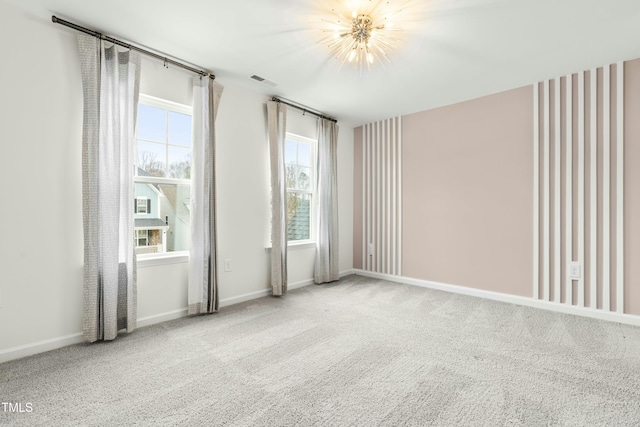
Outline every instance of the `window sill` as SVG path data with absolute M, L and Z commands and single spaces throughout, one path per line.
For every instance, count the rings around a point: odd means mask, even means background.
M 178 252 L 174 253 L 148 257 L 142 256 L 138 256 L 137 261 L 137 268 L 143 268 L 155 266 L 172 264 L 183 263 L 187 263 L 189 260 L 189 253 L 185 251 L 186 252 Z
M 288 250 L 300 250 L 314 248 L 316 247 L 316 242 L 314 241 L 304 241 L 302 242 L 289 242 L 288 245 Z M 269 245 L 264 249 L 268 252 L 272 251 L 271 250 L 273 246 Z

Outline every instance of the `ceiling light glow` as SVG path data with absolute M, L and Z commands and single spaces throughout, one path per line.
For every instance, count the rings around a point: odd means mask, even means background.
M 322 40 L 328 47 L 332 56 L 342 63 L 348 62 L 353 64 L 356 70 L 362 72 L 365 66 L 369 71 L 374 63 L 382 64 L 391 62 L 388 56 L 390 52 L 395 51 L 402 41 L 400 34 L 403 29 L 395 25 L 402 12 L 401 6 L 406 4 L 408 0 L 360 0 L 341 4 L 343 11 L 338 7 L 331 9 L 331 18 L 322 20 L 331 27 L 322 29 L 327 34 Z

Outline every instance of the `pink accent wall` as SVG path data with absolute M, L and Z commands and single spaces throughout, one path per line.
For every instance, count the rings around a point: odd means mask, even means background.
M 402 117 L 403 176 L 403 276 L 532 298 L 533 248 L 533 105 L 532 85 L 521 88 Z M 625 62 L 624 104 L 625 170 L 624 194 L 625 244 L 624 313 L 640 316 L 640 183 L 640 59 Z M 362 150 L 363 132 L 361 127 L 354 130 L 354 268 L 362 268 Z M 573 144 L 573 259 L 577 258 L 577 195 L 578 187 L 577 146 Z M 590 112 L 585 110 L 585 202 L 588 211 Z M 617 184 L 614 174 L 611 179 L 612 261 L 616 259 L 615 218 L 615 191 Z M 615 75 L 611 73 L 611 140 L 616 139 Z M 573 74 L 573 140 L 577 140 L 577 75 Z M 565 157 L 565 98 L 563 93 L 561 107 L 563 147 L 560 156 Z M 615 308 L 615 268 L 612 262 L 611 302 Z M 602 240 L 601 219 L 602 201 L 598 200 L 598 240 Z M 589 214 L 585 212 L 585 246 L 589 245 Z M 561 200 L 564 205 L 565 178 L 562 167 Z M 597 136 L 599 155 L 602 149 L 602 134 L 599 129 Z M 596 171 L 602 175 L 603 166 L 600 154 Z M 615 163 L 616 147 L 612 142 L 611 161 Z M 598 259 L 598 275 L 602 274 L 601 250 Z M 590 89 L 586 83 L 584 101 L 589 101 Z M 589 268 L 589 252 L 585 251 L 586 264 L 583 271 Z M 599 83 L 596 91 L 601 96 L 603 86 Z M 598 195 L 602 194 L 602 183 L 598 181 Z M 561 284 L 563 303 L 566 284 Z M 552 113 L 550 127 L 556 126 Z M 589 294 L 585 292 L 585 302 L 589 303 Z M 560 223 L 565 226 L 564 211 Z M 563 266 L 567 260 L 564 255 L 561 260 Z M 598 130 L 602 119 L 599 112 Z M 551 165 L 556 161 L 552 152 Z M 561 249 L 564 253 L 564 234 Z M 552 94 L 556 85 L 552 82 Z
M 532 293 L 532 132 L 532 87 L 525 87 L 445 107 L 413 114 L 403 118 L 403 230 L 403 276 L 529 297 Z

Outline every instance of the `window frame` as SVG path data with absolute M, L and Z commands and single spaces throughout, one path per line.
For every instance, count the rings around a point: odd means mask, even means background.
M 136 203 L 135 210 L 135 214 L 147 215 L 151 213 L 147 209 L 148 205 L 148 202 L 149 198 L 142 196 L 138 196 L 134 198 Z M 141 202 L 145 202 L 141 204 L 144 206 L 144 211 L 140 211 L 140 208 Z
M 135 229 L 136 244 L 135 248 L 142 247 L 148 247 L 149 245 L 149 230 L 147 229 L 137 229 L 136 231 Z M 145 240 L 147 244 L 143 245 L 140 245 L 140 240 Z M 141 236 L 142 232 L 144 232 L 144 236 Z
M 287 188 L 285 193 L 300 194 L 309 194 L 311 199 L 310 208 L 310 227 L 308 239 L 292 240 L 288 240 L 288 247 L 297 247 L 301 248 L 314 247 L 317 239 L 317 190 L 316 186 L 317 182 L 317 148 L 318 140 L 289 132 L 285 133 L 285 147 L 287 139 L 294 141 L 298 144 L 308 144 L 310 148 L 311 159 L 309 167 L 311 171 L 311 190 L 291 189 Z M 301 166 L 297 162 L 296 166 Z M 287 164 L 285 160 L 285 169 Z
M 139 145 L 139 141 L 149 142 L 146 139 L 138 138 L 138 123 L 136 120 L 136 125 L 134 139 L 135 143 L 134 152 L 135 161 L 134 168 L 133 185 L 138 184 L 165 184 L 178 186 L 183 185 L 193 186 L 192 179 L 187 179 L 147 176 L 142 176 L 138 175 L 138 165 L 139 157 L 138 153 Z M 137 255 L 138 265 L 143 267 L 189 261 L 189 250 L 159 253 L 143 254 Z M 140 93 L 137 107 L 138 109 L 140 104 L 162 109 L 168 111 L 187 115 L 191 117 L 193 126 L 193 110 L 192 106 L 186 105 Z M 165 135 L 169 135 L 169 122 L 167 119 Z M 167 148 L 175 145 L 164 142 Z M 158 143 L 156 140 L 151 142 Z

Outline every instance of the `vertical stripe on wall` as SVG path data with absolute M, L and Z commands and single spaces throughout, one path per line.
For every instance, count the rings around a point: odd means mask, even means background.
M 402 250 L 403 244 L 402 239 L 403 233 L 402 208 L 403 210 L 402 173 L 402 122 L 401 117 L 397 117 L 397 131 L 394 137 L 394 144 L 398 151 L 397 164 L 397 176 L 398 180 L 397 191 L 397 197 L 398 203 L 397 207 L 398 211 L 398 217 L 396 222 L 398 249 L 397 260 L 398 262 L 397 273 L 400 277 L 402 274 Z
M 554 145 L 555 149 L 554 160 L 554 282 L 554 301 L 561 301 L 561 226 L 561 153 L 561 107 L 560 78 L 556 78 L 554 86 L 554 128 L 555 132 L 554 137 Z
M 602 223 L 602 308 L 606 311 L 610 311 L 610 248 L 611 241 L 610 232 L 610 172 L 610 86 L 610 66 L 603 67 L 602 86 L 603 121 L 602 122 L 603 142 L 602 155 L 603 163 L 602 182 L 603 180 L 602 209 L 603 214 Z
M 573 75 L 566 76 L 565 91 L 565 159 L 566 161 L 565 170 L 565 263 L 572 261 L 573 259 Z M 573 304 L 573 283 L 570 277 L 568 267 L 564 276 L 565 290 L 565 303 L 569 304 Z
M 362 248 L 363 268 L 368 271 L 394 275 L 401 275 L 402 255 L 401 227 L 402 185 L 402 166 L 401 159 L 402 153 L 401 118 L 397 117 L 374 123 L 364 125 L 363 164 L 363 244 Z
M 382 244 L 381 240 L 381 228 L 382 224 L 381 213 L 382 212 L 381 205 L 381 186 L 382 182 L 381 173 L 381 159 L 382 147 L 381 122 L 376 122 L 376 144 L 375 163 L 376 163 L 374 171 L 376 184 L 376 202 L 374 207 L 376 219 L 375 229 L 376 229 L 374 248 L 375 258 L 375 271 L 380 271 L 381 263 Z
M 534 205 L 533 216 L 533 299 L 539 299 L 539 276 L 540 260 L 539 251 L 540 231 L 539 216 L 540 208 L 539 204 L 540 200 L 539 179 L 539 124 L 540 119 L 539 114 L 539 84 L 533 86 L 533 156 L 534 161 L 533 170 L 533 192 L 534 196 L 533 205 Z
M 590 255 L 589 260 L 590 271 L 588 276 L 590 293 L 589 304 L 589 308 L 597 308 L 597 289 L 596 285 L 597 277 L 597 252 L 598 248 L 597 235 L 597 213 L 597 201 L 598 197 L 597 192 L 597 96 L 597 69 L 592 69 L 589 76 L 590 86 L 590 130 L 589 134 L 590 146 L 589 154 L 590 162 L 590 205 L 589 209 L 590 221 L 590 228 L 589 235 L 590 239 L 589 250 Z
M 617 71 L 617 106 L 616 110 L 617 134 L 616 185 L 616 242 L 617 246 L 616 253 L 616 311 L 620 313 L 624 313 L 624 195 L 624 90 L 624 62 L 618 62 L 616 67 Z
M 367 175 L 368 167 L 368 153 L 370 152 L 370 148 L 368 148 L 369 140 L 370 140 L 369 133 L 370 129 L 366 125 L 363 129 L 363 144 L 362 157 L 363 161 L 362 170 L 362 195 L 363 193 L 362 202 L 362 213 L 363 217 L 362 226 L 362 267 L 367 270 L 368 266 L 368 257 L 365 257 L 366 253 L 366 241 L 363 237 L 367 235 L 367 229 L 366 227 L 369 221 L 369 213 L 367 204 L 365 203 L 368 193 L 369 188 Z
M 584 71 L 578 74 L 578 159 L 578 261 L 580 265 L 580 277 L 577 282 L 578 290 L 578 305 L 584 307 L 584 298 L 585 242 L 584 234 L 585 214 L 585 190 L 584 186 L 585 180 L 585 158 L 584 149 L 585 145 L 584 136 L 584 114 L 585 110 L 584 93 Z
M 543 114 L 544 131 L 543 136 L 544 140 L 543 149 L 543 192 L 544 196 L 543 207 L 543 298 L 546 302 L 550 300 L 549 292 L 550 282 L 550 188 L 550 111 L 549 104 L 550 92 L 549 81 L 544 81 L 543 102 L 544 107 Z
M 533 298 L 583 307 L 587 296 L 589 308 L 612 311 L 611 294 L 614 285 L 616 294 L 615 311 L 623 312 L 624 304 L 623 285 L 624 183 L 623 95 L 624 87 L 623 63 L 617 63 L 615 89 L 611 80 L 612 65 L 576 74 L 577 85 L 574 85 L 574 74 L 533 85 L 534 215 L 533 233 L 534 239 Z M 571 261 L 580 263 L 580 278 L 571 278 L 569 265 Z M 616 137 L 611 139 L 611 123 L 615 123 Z M 614 241 L 616 245 L 615 257 L 610 250 Z M 615 162 L 611 157 L 612 146 L 616 151 Z M 561 184 L 563 177 L 565 181 L 563 195 Z M 573 290 L 577 281 L 577 299 Z M 614 232 L 612 221 L 612 216 L 616 219 Z M 615 275 L 611 274 L 611 265 L 615 267 Z M 616 188 L 611 188 L 613 175 Z M 573 156 L 577 150 L 577 166 Z M 610 203 L 613 194 L 617 203 Z M 577 105 L 572 101 L 577 97 Z M 561 247 L 563 235 L 565 240 Z

